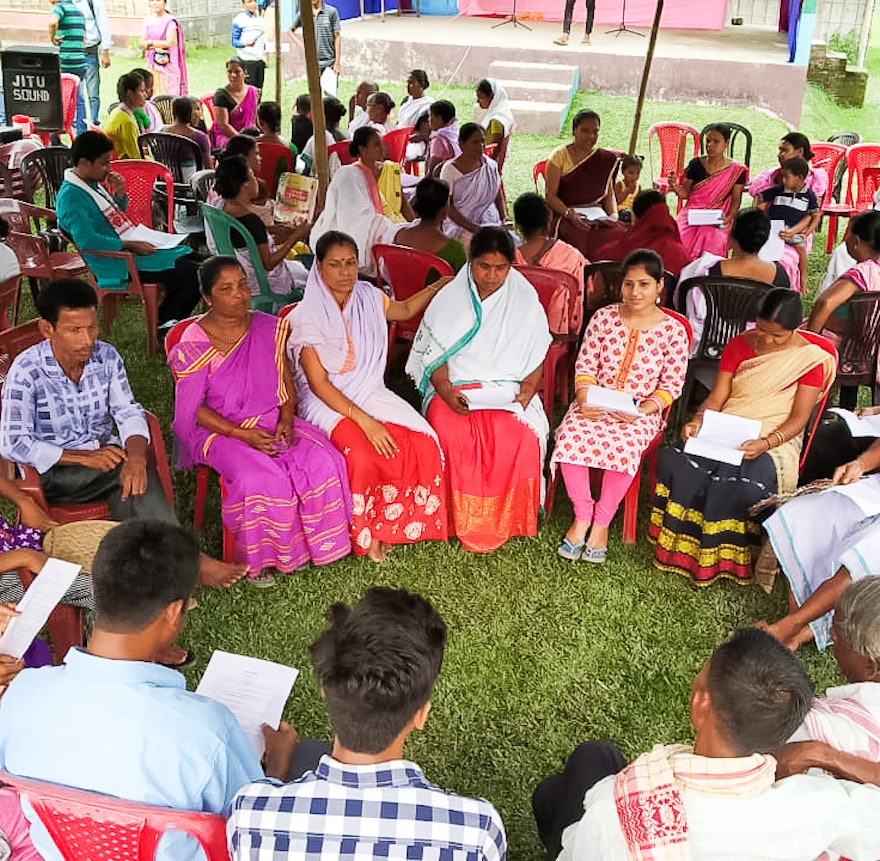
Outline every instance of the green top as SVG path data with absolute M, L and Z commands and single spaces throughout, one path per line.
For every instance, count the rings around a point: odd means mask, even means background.
M 60 39 L 59 51 L 60 71 L 65 72 L 72 72 L 81 71 L 86 64 L 86 57 L 84 47 L 84 42 L 86 31 L 84 18 L 83 14 L 72 0 L 56 0 L 50 13 L 58 20 L 56 38 Z

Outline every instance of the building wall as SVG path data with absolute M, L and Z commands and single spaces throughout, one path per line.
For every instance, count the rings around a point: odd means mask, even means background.
M 817 24 L 814 38 L 825 40 L 834 33 L 845 35 L 851 31 L 861 33 L 862 24 L 867 10 L 868 0 L 819 0 L 817 7 Z M 779 18 L 779 0 L 728 0 L 728 18 L 742 17 L 744 26 L 777 27 Z

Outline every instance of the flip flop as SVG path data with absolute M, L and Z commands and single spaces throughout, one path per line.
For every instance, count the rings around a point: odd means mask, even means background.
M 580 560 L 583 556 L 586 545 L 585 542 L 574 544 L 564 537 L 561 544 L 557 550 L 557 554 L 563 558 L 574 561 Z
M 276 582 L 275 576 L 270 573 L 266 573 L 247 579 L 250 585 L 256 588 L 270 588 L 275 586 Z
M 607 547 L 597 548 L 592 548 L 589 544 L 585 544 L 582 558 L 586 561 L 596 564 L 601 564 L 606 561 L 607 553 Z
M 177 662 L 158 662 L 163 666 L 173 669 L 178 670 L 188 667 L 195 661 L 195 654 L 193 650 L 186 649 L 184 658 Z

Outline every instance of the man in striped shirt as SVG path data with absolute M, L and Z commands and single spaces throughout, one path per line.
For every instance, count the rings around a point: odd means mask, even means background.
M 286 786 L 257 781 L 243 788 L 235 797 L 228 829 L 234 861 L 353 861 L 455 858 L 465 861 L 505 861 L 506 839 L 500 816 L 488 801 L 449 794 L 428 781 L 419 767 L 403 758 L 404 744 L 411 731 L 424 728 L 430 709 L 433 686 L 441 666 L 446 639 L 446 625 L 427 600 L 405 591 L 375 586 L 353 608 L 338 603 L 328 611 L 329 626 L 311 646 L 311 658 L 332 721 L 335 737 L 331 755 L 322 757 L 317 767 Z
M 336 98 L 337 94 L 341 54 L 341 28 L 339 15 L 336 8 L 320 0 L 311 0 L 314 21 L 321 86 L 325 95 Z M 290 31 L 294 32 L 301 27 L 301 16 L 297 12 Z
M 77 127 L 81 122 L 84 128 L 85 107 L 82 91 L 82 83 L 86 74 L 86 56 L 84 43 L 86 32 L 85 17 L 73 0 L 52 0 L 53 5 L 50 15 L 48 28 L 50 40 L 59 47 L 60 72 L 76 75 L 80 80 L 80 85 L 77 90 L 76 113 Z

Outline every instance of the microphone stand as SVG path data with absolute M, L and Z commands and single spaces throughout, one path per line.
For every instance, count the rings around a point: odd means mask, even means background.
M 532 28 L 519 21 L 516 16 L 516 6 L 517 0 L 513 0 L 513 9 L 511 14 L 501 22 L 494 25 L 490 28 L 493 29 L 511 24 L 515 27 L 520 27 L 530 31 L 532 30 Z
M 626 6 L 626 0 L 622 0 L 622 19 L 620 25 L 616 28 L 606 31 L 606 35 L 614 34 L 617 37 L 623 33 L 628 33 L 644 37 L 644 34 L 627 27 L 625 22 Z

